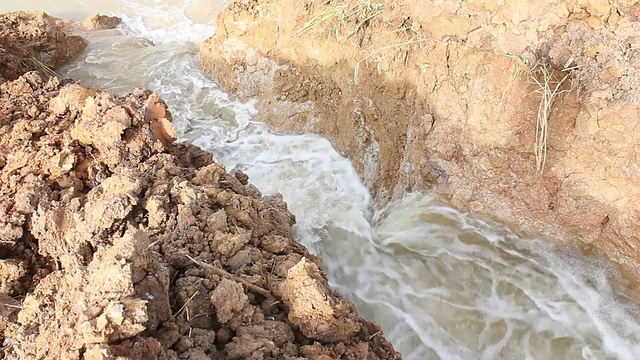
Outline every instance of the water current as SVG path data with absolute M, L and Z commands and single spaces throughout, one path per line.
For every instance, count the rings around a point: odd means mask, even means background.
M 218 0 L 84 0 L 31 1 L 0 0 L 0 10 L 37 9 L 59 17 L 80 21 L 95 12 L 120 16 L 124 21 L 118 29 L 88 33 L 89 47 L 81 58 L 59 70 L 61 74 L 96 88 L 120 93 L 142 86 L 158 92 L 170 107 L 180 138 L 212 151 L 229 170 L 242 169 L 265 195 L 280 191 L 299 221 L 294 230 L 298 240 L 323 257 L 332 284 L 356 305 L 361 315 L 380 324 L 404 359 L 640 359 L 640 310 L 625 300 L 626 291 L 613 266 L 604 260 L 588 258 L 571 246 L 515 234 L 503 226 L 456 210 L 431 194 L 410 194 L 378 211 L 372 208 L 372 199 L 349 162 L 338 154 L 326 139 L 310 134 L 299 135 L 275 133 L 261 122 L 251 103 L 236 103 L 202 72 L 198 63 L 199 43 L 215 31 L 215 15 L 226 5 Z

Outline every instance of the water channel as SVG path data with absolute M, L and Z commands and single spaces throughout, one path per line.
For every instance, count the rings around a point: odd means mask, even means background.
M 215 16 L 224 6 L 224 2 L 211 0 L 143 0 L 133 1 L 71 0 L 18 2 L 11 0 L 0 0 L 0 11 L 35 8 L 58 17 L 79 20 L 97 12 L 121 17 L 124 21 L 118 29 L 86 33 L 90 45 L 81 58 L 59 70 L 60 74 L 95 88 L 123 93 L 139 86 L 157 91 L 170 107 L 179 136 L 213 152 L 229 170 L 242 169 L 264 194 L 281 192 L 298 221 L 295 230 L 298 240 L 323 257 L 332 284 L 357 306 L 361 315 L 380 324 L 404 359 L 640 359 L 640 309 L 624 301 L 625 290 L 612 265 L 601 259 L 587 258 L 572 246 L 515 234 L 503 226 L 456 210 L 432 194 L 410 194 L 382 209 L 373 210 L 372 199 L 352 167 L 350 161 L 340 156 L 326 139 L 310 134 L 297 135 L 276 133 L 263 124 L 251 103 L 237 103 L 200 70 L 198 61 L 199 43 L 215 32 Z

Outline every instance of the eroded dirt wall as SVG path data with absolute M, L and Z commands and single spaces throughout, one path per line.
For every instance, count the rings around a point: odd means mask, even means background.
M 217 34 L 203 44 L 202 68 L 240 100 L 257 99 L 258 116 L 279 129 L 317 132 L 329 138 L 337 149 L 353 160 L 354 165 L 380 205 L 409 191 L 433 189 L 449 197 L 456 206 L 490 215 L 521 229 L 560 238 L 579 238 L 585 245 L 585 251 L 602 251 L 616 261 L 640 271 L 640 145 L 639 119 L 640 115 L 640 22 L 640 6 L 631 1 L 545 1 L 541 2 L 471 1 L 383 1 L 377 2 L 335 1 L 237 0 L 219 16 Z M 541 129 L 539 121 L 546 125 L 546 160 L 543 165 L 533 148 Z M 379 7 L 361 8 L 362 4 L 373 4 Z

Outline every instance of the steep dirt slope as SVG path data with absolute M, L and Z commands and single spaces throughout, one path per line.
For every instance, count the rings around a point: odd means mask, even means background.
M 231 175 L 206 152 L 190 144 L 176 144 L 171 115 L 158 95 L 144 89 L 119 96 L 81 86 L 70 80 L 44 79 L 36 72 L 30 72 L 0 85 L 0 288 L 0 358 L 13 359 L 299 359 L 400 359 L 377 326 L 358 317 L 353 305 L 329 288 L 320 259 L 311 255 L 291 237 L 295 219 L 279 195 L 263 196 L 240 171 Z
M 638 125 L 640 116 L 640 22 L 640 6 L 631 1 L 548 0 L 537 2 L 348 1 L 236 0 L 219 16 L 217 34 L 203 44 L 202 67 L 240 100 L 257 99 L 256 106 L 263 119 L 280 129 L 318 132 L 328 137 L 337 149 L 348 155 L 380 205 L 407 192 L 434 188 L 451 199 L 455 205 L 492 216 L 522 229 L 559 238 L 579 238 L 587 251 L 599 251 L 640 273 L 640 154 Z

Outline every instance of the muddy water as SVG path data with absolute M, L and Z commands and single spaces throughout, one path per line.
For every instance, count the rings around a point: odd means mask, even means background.
M 214 31 L 214 16 L 225 4 L 213 0 L 173 1 L 150 0 L 128 1 L 77 0 L 20 2 L 0 0 L 0 11 L 29 8 L 45 10 L 56 16 L 79 20 L 95 12 L 121 16 L 125 22 L 119 29 L 89 34 L 91 44 L 82 59 L 61 69 L 60 73 L 97 88 L 119 92 L 142 86 L 158 91 L 171 107 L 182 140 L 189 140 L 212 151 L 230 169 L 243 169 L 264 193 L 282 192 L 299 222 L 295 229 L 298 239 L 324 258 L 332 283 L 359 307 L 360 314 L 381 324 L 386 334 L 406 359 L 637 359 L 640 355 L 640 310 L 626 302 L 626 291 L 611 265 L 604 261 L 585 257 L 572 247 L 555 245 L 551 241 L 519 236 L 501 226 L 458 211 L 428 194 L 411 194 L 379 211 L 371 210 L 371 198 L 348 161 L 337 154 L 326 140 L 314 135 L 290 135 L 274 133 L 263 125 L 251 105 L 234 102 L 198 69 L 198 43 Z

